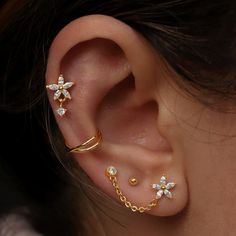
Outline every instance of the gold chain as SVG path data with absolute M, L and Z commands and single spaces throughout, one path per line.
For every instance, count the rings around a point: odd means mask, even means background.
M 134 205 L 129 201 L 128 200 L 123 194 L 118 184 L 118 182 L 116 176 L 109 176 L 109 178 L 120 200 L 126 207 L 131 209 L 133 212 L 137 212 L 144 213 L 145 211 L 149 211 L 154 207 L 157 205 L 157 199 L 153 199 L 147 206 L 143 207 L 144 206 L 139 207 Z

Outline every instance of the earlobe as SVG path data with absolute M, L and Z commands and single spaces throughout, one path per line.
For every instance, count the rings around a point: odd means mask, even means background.
M 114 179 L 104 174 L 109 166 L 115 166 L 119 171 L 119 175 L 115 176 L 125 197 L 140 209 L 139 212 L 147 212 L 140 207 L 149 203 L 153 206 L 147 211 L 154 215 L 174 215 L 185 207 L 187 200 L 187 189 L 183 167 L 174 161 L 172 146 L 158 131 L 157 121 L 158 113 L 158 102 L 156 98 L 156 79 L 160 77 L 158 59 L 156 52 L 144 38 L 127 25 L 111 17 L 98 15 L 83 17 L 67 25 L 58 35 L 53 42 L 50 52 L 46 76 L 48 88 L 56 93 L 58 88 L 62 95 L 62 100 L 66 95 L 65 88 L 56 86 L 58 76 L 63 72 L 64 84 L 70 83 L 70 98 L 59 101 L 59 106 L 64 105 L 67 110 L 61 118 L 55 113 L 56 120 L 67 145 L 74 151 L 73 156 L 96 185 L 119 201 L 113 188 L 110 181 Z M 175 198 L 172 200 L 164 199 L 159 202 L 160 194 L 170 197 L 173 186 L 166 182 L 159 185 L 159 180 L 164 172 L 172 180 L 178 184 L 173 190 Z M 54 111 L 58 105 L 54 99 L 56 95 L 48 91 L 49 99 Z M 131 186 L 129 180 L 132 175 L 138 179 L 138 185 Z M 97 130 L 101 131 L 103 140 L 101 144 L 101 135 L 96 135 Z M 156 189 L 151 188 L 155 183 Z

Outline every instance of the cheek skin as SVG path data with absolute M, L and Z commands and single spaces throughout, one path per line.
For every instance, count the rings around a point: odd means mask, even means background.
M 233 231 L 234 227 L 234 220 L 236 216 L 236 206 L 234 203 L 236 195 L 236 177 L 236 138 L 231 136 L 236 135 L 236 115 L 212 111 L 197 102 L 182 95 L 181 92 L 168 85 L 163 83 L 158 92 L 159 94 L 159 111 L 158 124 L 167 139 L 169 140 L 174 151 L 175 158 L 184 163 L 186 178 L 188 183 L 189 197 L 189 204 L 185 220 L 181 222 L 184 226 L 188 235 L 206 234 L 207 231 L 213 235 L 224 235 L 230 232 L 230 235 L 234 235 Z

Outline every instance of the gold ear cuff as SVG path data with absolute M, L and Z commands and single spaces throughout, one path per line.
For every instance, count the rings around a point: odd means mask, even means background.
M 67 151 L 73 153 L 82 153 L 96 149 L 101 143 L 102 139 L 102 135 L 100 131 L 98 130 L 97 129 L 97 133 L 92 137 L 86 141 L 79 145 L 73 148 L 66 146 L 67 147 Z

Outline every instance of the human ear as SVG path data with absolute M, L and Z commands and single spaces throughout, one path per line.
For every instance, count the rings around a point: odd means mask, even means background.
M 124 195 L 136 206 L 144 206 L 156 197 L 156 190 L 151 188 L 152 184 L 158 183 L 163 173 L 177 185 L 173 188 L 173 200 L 163 197 L 158 200 L 158 204 L 149 213 L 155 215 L 164 216 L 173 215 L 183 210 L 187 203 L 187 186 L 184 174 L 184 168 L 181 161 L 175 160 L 173 148 L 165 137 L 164 132 L 160 132 L 157 121 L 159 115 L 157 94 L 158 81 L 161 77 L 160 68 L 161 61 L 156 51 L 146 39 L 126 24 L 108 16 L 98 15 L 90 15 L 78 19 L 70 23 L 59 32 L 52 44 L 49 55 L 46 76 L 46 84 L 56 83 L 59 75 L 63 74 L 66 82 L 71 82 L 75 84 L 70 88 L 71 98 L 65 104 L 67 111 L 62 118 L 55 112 L 57 122 L 65 141 L 69 146 L 74 147 L 95 135 L 97 128 L 101 131 L 103 138 L 102 144 L 95 150 L 81 154 L 71 154 L 95 184 L 103 191 L 119 201 L 109 179 L 104 173 L 108 166 L 115 166 L 119 173 L 117 179 Z M 53 93 L 49 89 L 48 94 L 51 105 L 54 112 L 58 107 L 58 103 L 53 100 Z M 134 176 L 140 181 L 136 187 L 129 184 L 129 178 Z

